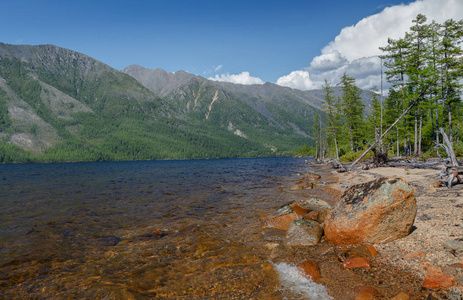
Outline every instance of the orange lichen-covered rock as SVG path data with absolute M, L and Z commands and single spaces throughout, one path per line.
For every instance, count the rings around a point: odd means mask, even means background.
M 360 257 L 368 257 L 377 256 L 378 254 L 376 250 L 373 246 L 369 245 L 360 245 L 355 247 L 351 248 L 342 249 L 341 254 L 337 257 L 342 261 L 343 261 L 349 258 Z
M 380 294 L 377 289 L 367 286 L 358 286 L 354 288 L 354 300 L 373 300 L 378 297 L 380 296 Z
M 354 257 L 345 260 L 342 265 L 344 269 L 361 268 L 365 269 L 369 269 L 371 266 L 370 259 L 365 257 Z
M 310 211 L 302 207 L 296 203 L 293 203 L 289 205 L 290 208 L 300 216 L 303 216 L 307 214 Z
M 299 265 L 298 268 L 299 268 L 303 271 L 306 276 L 308 276 L 314 281 L 318 280 L 321 276 L 320 270 L 319 266 L 317 262 L 313 260 L 309 260 Z
M 379 179 L 366 183 L 353 186 L 344 193 L 341 199 L 325 219 L 325 238 L 329 243 L 340 245 L 372 243 L 383 243 L 407 236 L 410 232 L 414 223 L 417 210 L 413 187 L 400 178 L 379 178 Z
M 436 267 L 428 267 L 428 272 L 423 283 L 423 287 L 432 289 L 435 288 L 447 288 L 454 285 L 455 283 L 455 279 L 451 276 L 443 273 L 440 268 Z
M 392 297 L 391 300 L 408 300 L 410 299 L 409 295 L 403 292 L 398 293 L 395 297 L 394 295 L 393 299 Z
M 273 214 L 266 217 L 262 220 L 263 224 L 264 227 L 269 228 L 273 228 L 277 229 L 286 230 L 288 229 L 290 223 L 294 220 L 298 218 L 298 215 L 288 206 L 284 206 L 284 207 L 278 210 L 274 213 Z

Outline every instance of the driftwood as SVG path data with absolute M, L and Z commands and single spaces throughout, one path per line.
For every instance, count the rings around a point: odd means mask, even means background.
M 452 187 L 452 183 L 455 177 L 456 178 L 457 178 L 458 183 L 461 183 L 461 180 L 459 176 L 463 174 L 463 167 L 459 165 L 458 161 L 457 160 L 451 144 L 443 128 L 440 128 L 440 132 L 442 135 L 444 144 L 437 144 L 438 147 L 442 147 L 446 152 L 449 160 L 449 164 L 446 168 L 446 173 L 448 174 L 447 185 L 450 189 Z
M 442 167 L 436 166 L 432 164 L 426 163 L 415 163 L 401 162 L 395 161 L 397 162 L 390 162 L 383 164 L 383 166 L 394 167 L 403 167 L 423 169 L 427 169 L 442 170 Z

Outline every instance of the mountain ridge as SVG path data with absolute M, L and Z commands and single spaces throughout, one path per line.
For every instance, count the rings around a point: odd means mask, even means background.
M 171 73 L 161 69 L 151 70 L 135 65 L 117 70 L 84 54 L 52 45 L 11 45 L 0 43 L 0 162 L 37 161 L 41 162 L 196 158 L 242 157 L 288 155 L 299 146 L 313 143 L 313 114 L 323 114 L 320 110 L 322 99 L 310 93 L 279 86 L 271 83 L 250 86 L 214 81 L 183 71 Z

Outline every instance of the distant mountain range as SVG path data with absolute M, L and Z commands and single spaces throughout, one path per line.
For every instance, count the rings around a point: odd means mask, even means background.
M 301 91 L 268 83 L 261 85 L 244 85 L 213 81 L 182 71 L 169 73 L 161 69 L 151 70 L 133 64 L 120 72 L 86 55 L 51 45 L 30 46 L 24 45 L 19 46 L 0 43 L 0 162 L 37 161 L 84 161 L 193 158 L 246 157 L 286 155 L 299 146 L 313 143 L 313 115 L 320 112 L 323 100 L 321 91 Z M 365 93 L 365 98 L 368 103 L 369 93 Z

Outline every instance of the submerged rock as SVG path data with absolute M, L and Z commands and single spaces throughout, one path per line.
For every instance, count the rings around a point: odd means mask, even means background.
M 353 186 L 345 191 L 341 199 L 325 219 L 325 238 L 329 243 L 340 245 L 371 243 L 382 243 L 392 241 L 407 236 L 410 232 L 413 226 L 417 210 L 416 202 L 413 188 L 401 178 L 379 178 L 379 179 L 366 183 Z
M 99 237 L 96 243 L 101 246 L 116 246 L 121 240 L 122 239 L 117 236 L 113 235 L 109 235 L 107 236 Z
M 293 221 L 289 226 L 286 234 L 285 241 L 285 245 L 295 247 L 312 246 L 317 245 L 320 241 L 323 233 L 323 229 L 316 221 L 299 219 Z
M 310 261 L 306 261 L 298 266 L 304 273 L 305 275 L 314 281 L 318 280 L 321 276 L 320 270 L 319 266 L 317 262 L 313 260 L 308 260 Z
M 263 233 L 265 242 L 266 241 L 273 242 L 283 242 L 284 238 L 285 238 L 286 232 L 285 230 L 276 229 L 272 229 Z

